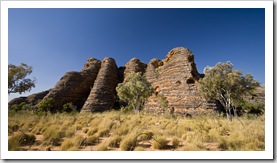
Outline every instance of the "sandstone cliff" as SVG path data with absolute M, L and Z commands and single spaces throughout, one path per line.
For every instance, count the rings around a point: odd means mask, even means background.
M 78 110 L 82 112 L 102 112 L 114 108 L 116 101 L 116 93 L 115 89 L 118 83 L 123 82 L 125 77 L 131 72 L 141 72 L 152 85 L 155 90 L 154 94 L 149 99 L 145 104 L 145 110 L 150 111 L 157 111 L 161 110 L 159 102 L 158 96 L 164 96 L 168 102 L 169 106 L 165 110 L 169 111 L 174 107 L 174 111 L 183 114 L 187 113 L 192 114 L 203 112 L 206 112 L 208 108 L 214 109 L 219 107 L 214 103 L 208 103 L 198 94 L 197 87 L 199 78 L 203 77 L 197 70 L 193 54 L 189 49 L 181 47 L 177 47 L 168 52 L 164 60 L 152 59 L 147 65 L 136 58 L 131 59 L 124 67 L 117 67 L 115 60 L 111 58 L 105 58 L 102 62 L 94 58 L 90 58 L 85 64 L 83 69 L 79 72 L 67 72 L 53 88 L 48 91 L 26 97 L 15 99 L 10 102 L 9 105 L 22 102 L 33 103 L 38 99 L 54 98 L 55 104 L 51 110 L 52 112 L 61 111 L 64 104 L 69 103 L 76 105 Z

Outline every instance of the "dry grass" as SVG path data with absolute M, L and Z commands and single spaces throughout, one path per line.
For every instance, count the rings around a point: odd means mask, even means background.
M 9 135 L 11 140 L 9 140 L 9 150 L 32 150 L 35 144 L 37 149 L 45 150 L 46 147 L 57 146 L 50 149 L 71 150 L 79 150 L 83 149 L 98 150 L 122 150 L 126 151 L 135 150 L 176 150 L 187 151 L 216 150 L 239 151 L 256 151 L 265 150 L 265 120 L 264 116 L 258 116 L 249 118 L 246 116 L 239 119 L 234 118 L 232 122 L 223 117 L 207 116 L 196 116 L 192 118 L 175 117 L 167 115 L 156 115 L 143 113 L 139 114 L 123 113 L 119 111 L 113 111 L 101 113 L 89 114 L 71 114 L 61 113 L 43 116 L 35 115 L 25 111 L 14 113 L 9 113 Z M 30 148 L 26 145 L 12 139 L 19 131 L 26 133 L 32 133 L 36 137 L 41 137 Z M 20 148 L 24 146 L 27 148 Z

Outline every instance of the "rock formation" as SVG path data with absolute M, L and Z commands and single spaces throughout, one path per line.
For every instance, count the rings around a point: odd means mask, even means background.
M 162 96 L 165 97 L 168 102 L 168 108 L 163 108 L 163 110 L 178 112 L 182 114 L 193 114 L 207 111 L 207 108 L 215 109 L 219 107 L 217 103 L 209 103 L 200 96 L 197 90 L 198 81 L 203 75 L 198 73 L 194 59 L 194 55 L 188 48 L 178 47 L 169 51 L 164 60 L 153 59 L 147 64 L 146 64 L 135 58 L 131 59 L 124 67 L 117 67 L 116 62 L 111 58 L 105 58 L 102 62 L 94 58 L 90 58 L 85 64 L 83 69 L 79 72 L 67 72 L 53 88 L 48 91 L 43 92 L 26 97 L 17 98 L 9 102 L 9 106 L 23 102 L 34 104 L 39 99 L 43 99 L 54 98 L 55 104 L 51 110 L 52 112 L 61 111 L 65 103 L 71 103 L 76 106 L 79 111 L 84 112 L 100 112 L 108 110 L 118 105 L 118 100 L 116 103 L 116 93 L 115 89 L 118 83 L 123 82 L 125 77 L 131 72 L 141 72 L 151 84 L 155 91 L 145 104 L 145 110 L 150 111 L 157 111 L 162 110 L 158 97 Z
M 124 74 L 124 78 L 126 78 L 126 75 L 127 77 L 129 73 L 134 71 L 135 72 L 141 72 L 143 74 L 145 71 L 147 66 L 146 64 L 141 62 L 139 59 L 135 58 L 131 59 L 127 64 L 126 62 Z
M 68 103 L 72 103 L 73 105 L 77 106 L 78 110 L 82 107 L 90 91 L 90 89 L 93 85 L 101 65 L 101 61 L 100 61 L 96 59 L 92 58 L 87 61 L 82 71 L 78 72 L 67 72 L 60 80 L 51 90 L 44 98 L 44 99 L 53 98 L 55 102 L 53 108 L 51 108 L 52 113 L 53 112 L 60 111 L 63 109 L 63 105 Z
M 100 112 L 108 110 L 113 108 L 115 101 L 115 97 L 116 93 L 115 89 L 118 83 L 118 69 L 114 59 L 110 58 L 106 58 L 101 62 L 101 67 L 97 76 L 96 80 L 84 105 L 82 109 L 82 112 L 88 112 L 86 111 L 95 112 Z
M 10 109 L 13 106 L 11 105 L 19 104 L 23 102 L 33 105 L 37 104 L 40 101 L 48 94 L 50 90 L 46 90 L 48 91 L 44 91 L 37 93 L 33 94 L 27 97 L 22 97 L 16 98 L 12 100 L 8 103 Z
M 153 96 L 149 98 L 148 102 L 144 105 L 149 109 L 156 110 L 162 109 L 159 106 L 159 101 L 156 95 L 161 95 L 165 97 L 169 104 L 169 109 L 174 108 L 174 111 L 184 113 L 188 112 L 192 114 L 195 112 L 204 111 L 203 105 L 205 100 L 200 96 L 197 90 L 197 84 L 200 76 L 196 68 L 196 64 L 194 62 L 194 55 L 190 50 L 186 48 L 179 47 L 173 49 L 168 53 L 163 61 L 156 59 L 151 60 L 147 67 L 145 75 L 148 80 L 152 85 L 155 90 L 155 92 Z

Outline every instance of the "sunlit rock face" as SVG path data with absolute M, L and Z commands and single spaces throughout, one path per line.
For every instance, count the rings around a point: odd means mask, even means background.
M 197 70 L 194 61 L 194 55 L 189 49 L 181 47 L 177 47 L 168 52 L 168 53 L 163 61 L 156 59 L 151 60 L 147 67 L 145 75 L 147 79 L 152 85 L 155 91 L 153 95 L 149 99 L 145 105 L 149 110 L 156 111 L 161 110 L 159 99 L 156 96 L 160 95 L 164 96 L 167 100 L 169 105 L 168 109 L 174 109 L 175 112 L 193 114 L 206 111 L 206 103 L 204 99 L 200 96 L 197 90 L 198 80 L 200 79 L 200 75 Z

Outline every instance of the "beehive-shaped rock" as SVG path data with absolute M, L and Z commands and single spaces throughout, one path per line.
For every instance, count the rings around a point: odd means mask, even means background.
M 87 61 L 83 70 L 79 72 L 67 72 L 54 87 L 49 92 L 43 99 L 53 98 L 55 102 L 53 108 L 50 108 L 52 112 L 60 111 L 63 109 L 63 105 L 67 103 L 71 103 L 76 106 L 79 110 L 82 107 L 90 91 L 90 89 L 93 85 L 97 75 L 100 68 L 101 63 L 100 61 L 93 58 Z
M 114 59 L 110 58 L 106 58 L 101 62 L 101 67 L 98 74 L 92 89 L 91 90 L 89 95 L 82 109 L 82 112 L 100 112 L 112 109 L 115 102 L 115 89 L 118 83 L 118 69 Z
M 167 55 L 163 61 L 156 60 L 158 59 L 153 60 L 148 64 L 145 76 L 151 82 L 155 92 L 149 99 L 147 103 L 145 104 L 146 108 L 151 109 L 157 110 L 161 109 L 157 95 L 161 95 L 165 97 L 169 103 L 169 108 L 174 108 L 175 111 L 180 112 L 191 112 L 195 110 L 200 108 L 203 104 L 203 100 L 199 94 L 197 90 L 197 86 L 200 76 L 196 68 L 194 61 L 194 55 L 189 49 L 181 47 L 172 49 Z

